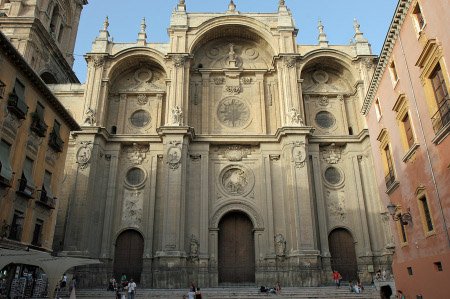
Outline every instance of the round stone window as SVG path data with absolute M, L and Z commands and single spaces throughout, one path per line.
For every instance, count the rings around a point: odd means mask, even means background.
M 316 114 L 315 121 L 320 127 L 325 128 L 330 128 L 334 126 L 336 122 L 334 115 L 327 111 L 320 111 L 320 112 Z
M 233 98 L 227 98 L 220 102 L 219 107 L 218 105 L 217 115 L 220 122 L 227 127 L 236 128 L 245 126 L 250 120 L 250 110 L 246 103 L 237 98 L 231 97 Z
M 138 127 L 143 127 L 149 124 L 149 123 L 151 119 L 149 112 L 144 110 L 138 110 L 133 113 L 130 118 L 130 122 L 131 122 L 133 126 Z
M 129 185 L 133 186 L 137 186 L 143 183 L 145 179 L 145 174 L 143 170 L 139 168 L 134 167 L 129 170 L 128 171 L 126 175 L 126 180 Z
M 340 183 L 342 179 L 342 176 L 340 172 L 337 168 L 334 167 L 330 167 L 326 169 L 325 174 L 325 178 L 327 182 L 331 184 L 336 185 Z

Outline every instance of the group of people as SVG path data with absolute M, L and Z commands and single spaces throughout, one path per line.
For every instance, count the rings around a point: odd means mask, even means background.
M 116 299 L 133 299 L 135 298 L 136 290 L 137 286 L 133 279 L 128 280 L 126 274 L 122 273 L 119 284 L 113 276 L 109 281 L 108 290 L 109 291 L 114 291 L 116 295 Z
M 188 294 L 183 296 L 183 299 L 201 299 L 202 297 L 201 293 L 200 288 L 197 287 L 194 283 L 195 282 L 191 282 L 191 285 L 190 285 Z
M 271 287 L 261 286 L 260 288 L 260 292 L 261 292 L 269 294 L 269 293 L 274 294 L 280 294 L 281 292 L 281 285 L 279 281 L 274 285 L 276 286 Z

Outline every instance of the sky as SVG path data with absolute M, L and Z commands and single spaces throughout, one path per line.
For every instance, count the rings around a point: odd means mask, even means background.
M 372 45 L 373 54 L 379 55 L 398 0 L 285 0 L 286 4 L 292 13 L 299 32 L 297 38 L 297 44 L 317 44 L 318 31 L 317 27 L 319 18 L 322 22 L 330 44 L 348 44 L 354 33 L 353 24 L 353 18 L 357 19 L 361 26 L 361 30 Z M 102 26 L 105 17 L 109 16 L 109 33 L 115 42 L 135 42 L 140 28 L 140 22 L 144 16 L 147 22 L 147 41 L 152 42 L 168 42 L 167 28 L 169 27 L 170 17 L 172 11 L 179 0 L 89 0 L 89 4 L 84 7 L 81 17 L 75 51 L 75 57 L 74 70 L 81 83 L 86 80 L 87 66 L 83 55 L 90 51 L 93 42 Z M 186 0 L 187 12 L 226 12 L 230 0 Z M 278 7 L 278 0 L 234 0 L 239 12 L 276 12 Z

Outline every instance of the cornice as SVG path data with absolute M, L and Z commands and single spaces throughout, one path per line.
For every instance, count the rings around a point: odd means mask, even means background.
M 395 44 L 399 35 L 400 31 L 406 15 L 411 4 L 413 0 L 399 0 L 399 1 L 392 20 L 387 34 L 380 54 L 378 63 L 373 76 L 366 95 L 362 108 L 361 112 L 363 115 L 367 115 L 379 86 L 380 82 L 390 58 Z
M 34 84 L 35 88 L 41 92 L 43 96 L 49 103 L 57 113 L 68 125 L 71 130 L 79 130 L 80 128 L 78 124 L 74 119 L 67 111 L 64 107 L 39 76 L 28 64 L 23 57 L 17 50 L 10 42 L 6 36 L 0 31 L 0 49 L 6 58 L 10 60 L 14 65 L 18 69 Z

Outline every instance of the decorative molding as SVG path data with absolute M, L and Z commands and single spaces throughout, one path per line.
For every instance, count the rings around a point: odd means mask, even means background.
M 147 104 L 149 100 L 147 96 L 148 95 L 142 94 L 138 94 L 137 96 L 137 100 L 138 104 L 142 106 L 143 105 Z
M 229 165 L 222 170 L 219 176 L 219 185 L 224 193 L 228 195 L 235 196 L 245 196 L 249 194 L 253 190 L 254 186 L 254 176 L 253 171 L 246 167 L 239 165 Z
M 289 125 L 300 126 L 304 126 L 303 119 L 302 119 L 300 114 L 296 108 L 292 107 L 291 107 L 288 112 L 287 116 L 288 116 Z
M 294 56 L 285 56 L 284 59 L 284 63 L 287 68 L 292 68 L 296 66 L 297 58 Z
M 276 154 L 271 154 L 270 156 L 269 154 L 269 159 L 272 161 L 279 161 L 281 156 L 282 155 Z
M 344 222 L 346 219 L 345 193 L 342 191 L 336 192 L 326 191 L 327 205 L 330 216 L 332 216 L 339 222 Z
M 340 161 L 341 157 L 342 150 L 341 147 L 336 146 L 335 143 L 332 143 L 332 144 L 328 146 L 323 148 L 322 153 L 323 159 L 329 164 L 336 164 Z
M 146 155 L 149 150 L 149 146 L 137 144 L 138 143 L 133 143 L 133 145 L 126 150 L 128 160 L 134 165 L 142 165 L 146 158 Z
M 190 244 L 189 259 L 194 260 L 198 260 L 198 257 L 199 241 L 198 239 L 193 233 L 190 238 Z
M 233 162 L 238 161 L 242 161 L 242 159 L 248 156 L 251 152 L 249 147 L 245 147 L 240 145 L 231 145 L 226 147 L 224 155 L 229 161 Z
M 242 87 L 240 85 L 230 86 L 232 85 L 228 85 L 226 86 L 225 87 L 225 91 L 231 94 L 236 95 L 237 95 L 242 92 Z
M 176 126 L 182 126 L 183 124 L 183 113 L 180 107 L 178 106 L 174 106 L 171 111 L 171 125 Z
M 303 142 L 294 142 L 291 151 L 291 155 L 292 159 L 291 160 L 294 164 L 296 168 L 303 168 L 305 165 L 306 158 L 306 154 L 305 143 Z
M 92 141 L 82 141 L 78 150 L 76 156 L 77 163 L 79 168 L 83 170 L 87 168 L 90 163 L 91 158 L 92 154 L 93 145 Z
M 327 96 L 325 95 L 319 98 L 319 105 L 323 106 L 327 106 L 329 104 L 329 100 Z
M 174 170 L 178 169 L 181 164 L 182 152 L 181 143 L 177 141 L 172 141 L 169 143 L 170 145 L 167 151 L 167 162 L 166 162 L 169 166 L 170 169 Z
M 173 55 L 172 58 L 173 64 L 175 67 L 176 68 L 181 68 L 185 66 L 186 58 L 186 56 L 182 55 Z
M 256 210 L 251 206 L 250 206 L 248 202 L 244 202 L 240 200 L 241 201 L 234 201 L 228 202 L 221 206 L 213 213 L 213 217 L 211 217 L 210 224 L 210 229 L 214 229 L 218 228 L 219 222 L 222 217 L 226 214 L 231 211 L 241 211 L 245 213 L 249 216 L 252 221 L 255 230 L 264 230 L 264 223 L 262 218 Z
M 214 76 L 213 81 L 215 85 L 220 85 L 224 84 L 225 80 L 225 78 L 223 77 L 215 77 Z
M 274 236 L 275 253 L 277 257 L 285 257 L 286 253 L 286 243 L 287 243 L 283 235 L 282 234 L 278 234 Z

